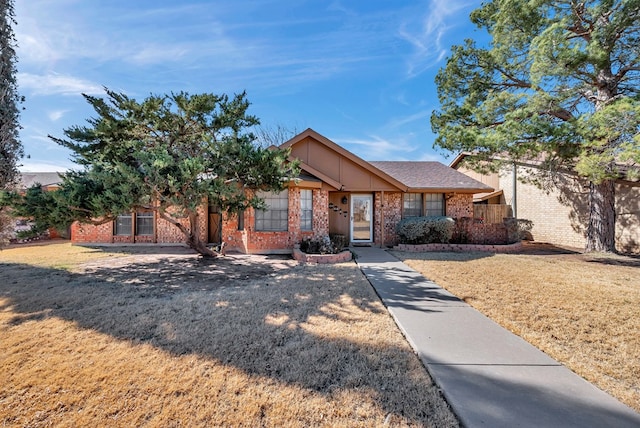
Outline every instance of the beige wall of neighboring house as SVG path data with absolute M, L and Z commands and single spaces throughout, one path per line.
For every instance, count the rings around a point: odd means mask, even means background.
M 536 241 L 547 242 L 557 245 L 581 248 L 585 247 L 589 212 L 588 197 L 588 188 L 574 176 L 563 174 L 556 177 L 556 186 L 550 189 L 541 189 L 535 185 L 518 180 L 516 184 L 517 204 L 517 217 L 533 221 L 532 235 Z M 616 185 L 616 247 L 618 251 L 629 253 L 640 253 L 640 183 L 619 180 Z M 499 174 L 482 175 L 465 169 L 458 158 L 452 162 L 451 166 L 480 181 L 502 191 L 503 203 L 514 206 L 513 185 L 513 169 L 506 169 Z M 516 174 L 521 178 L 527 177 L 527 168 L 518 167 Z

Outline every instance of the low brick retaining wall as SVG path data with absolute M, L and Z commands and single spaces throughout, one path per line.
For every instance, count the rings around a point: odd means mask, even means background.
M 440 243 L 415 245 L 407 244 L 400 244 L 394 247 L 394 250 L 409 252 L 483 252 L 506 253 L 516 252 L 522 250 L 522 242 L 515 242 L 517 243 L 503 245 L 481 244 L 444 244 Z
M 301 251 L 300 249 L 294 248 L 292 254 L 294 259 L 300 262 L 309 263 L 317 263 L 321 264 L 340 263 L 349 261 L 352 259 L 352 255 L 351 251 L 347 250 L 341 252 L 337 254 L 308 254 Z

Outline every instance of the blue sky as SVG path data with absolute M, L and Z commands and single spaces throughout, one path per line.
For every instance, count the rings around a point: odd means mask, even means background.
M 400 0 L 337 1 L 243 0 L 121 0 L 99 1 L 73 0 L 15 0 L 19 91 L 27 98 L 21 118 L 21 139 L 30 158 L 23 159 L 22 171 L 55 171 L 73 167 L 69 152 L 49 140 L 46 135 L 63 136 L 63 128 L 84 124 L 94 113 L 80 94 L 102 95 L 104 86 L 141 100 L 146 96 L 184 90 L 191 93 L 208 92 L 234 94 L 245 90 L 252 104 L 250 111 L 267 127 L 283 126 L 300 132 L 309 127 L 367 160 L 436 160 L 448 162 L 440 150 L 434 149 L 429 119 L 432 111 L 439 106 L 433 77 L 444 64 L 451 45 L 479 36 L 467 17 L 480 2 L 453 0 L 404 1 Z

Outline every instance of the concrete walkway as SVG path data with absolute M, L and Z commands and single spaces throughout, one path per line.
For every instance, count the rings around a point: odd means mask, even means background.
M 473 427 L 640 427 L 640 415 L 588 382 L 519 337 L 511 333 L 380 248 L 355 247 L 356 261 L 427 368 L 464 426 Z

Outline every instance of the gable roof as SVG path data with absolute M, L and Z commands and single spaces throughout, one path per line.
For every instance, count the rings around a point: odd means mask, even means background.
M 280 148 L 296 148 L 302 169 L 322 180 L 337 190 L 352 190 L 345 183 L 349 182 L 351 177 L 345 176 L 343 166 L 329 165 L 320 161 L 319 157 L 323 155 L 317 148 L 313 153 L 304 148 L 308 141 L 312 140 L 320 144 L 324 151 L 328 151 L 361 169 L 351 171 L 365 171 L 381 183 L 385 183 L 386 189 L 407 192 L 427 191 L 441 193 L 448 192 L 471 193 L 494 191 L 494 189 L 438 162 L 385 161 L 369 162 L 364 160 L 313 130 L 309 128 L 281 145 Z
M 456 191 L 465 193 L 488 192 L 493 191 L 494 189 L 462 173 L 439 162 L 431 161 L 372 161 L 371 164 L 402 182 L 409 188 L 409 191 L 419 190 L 442 191 Z
M 375 176 L 388 183 L 399 190 L 406 191 L 406 186 L 395 178 L 376 168 L 370 163 L 362 159 L 356 155 L 340 146 L 312 129 L 308 128 L 288 141 L 282 144 L 279 148 L 290 148 L 308 138 L 309 137 L 318 142 L 339 155 L 347 159 Z M 330 178 L 316 167 L 312 167 L 305 162 L 301 162 L 301 168 L 306 171 L 317 176 L 322 179 Z M 332 186 L 338 190 L 342 190 L 342 183 L 332 179 L 326 182 Z

